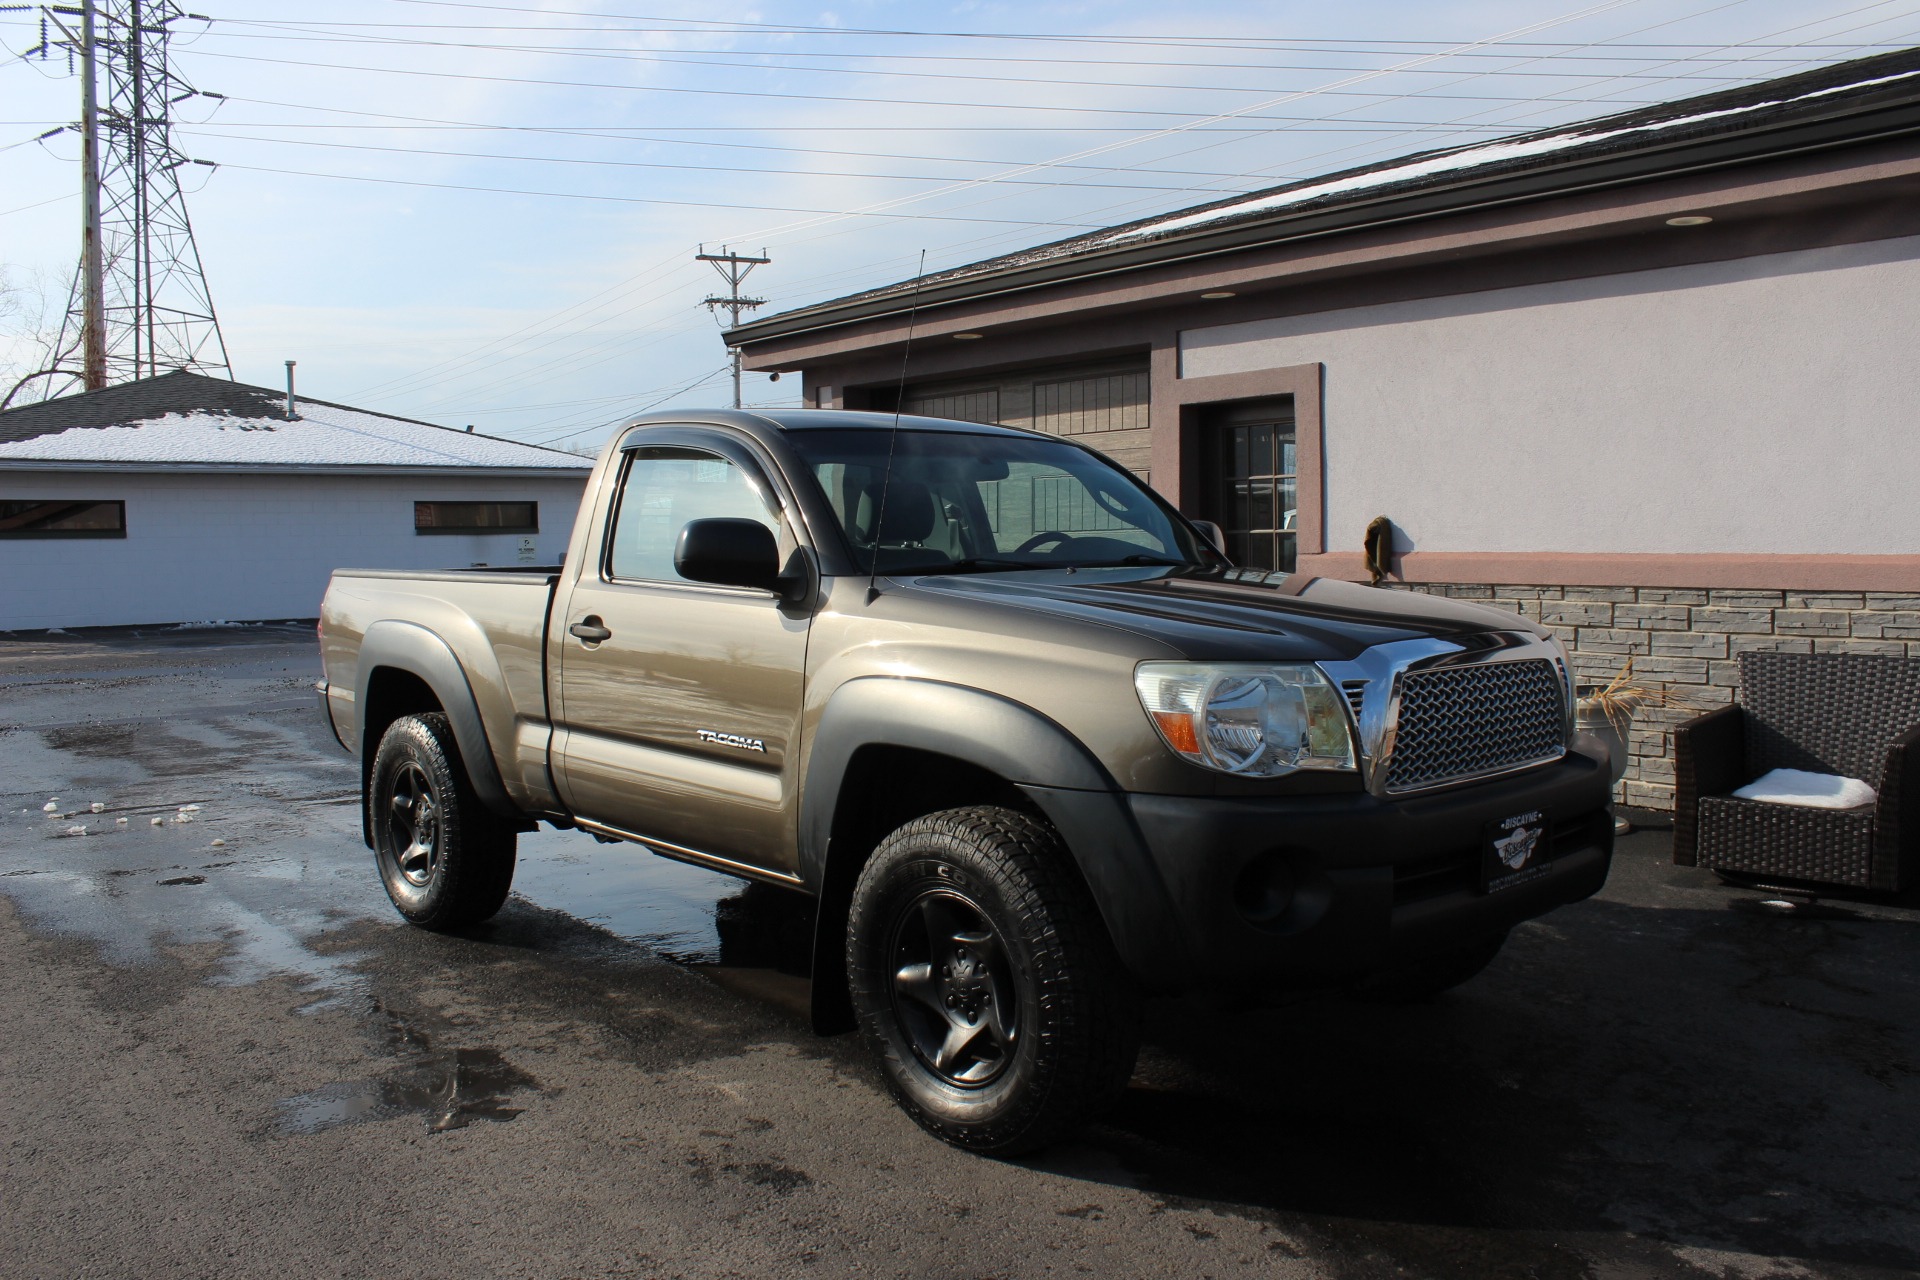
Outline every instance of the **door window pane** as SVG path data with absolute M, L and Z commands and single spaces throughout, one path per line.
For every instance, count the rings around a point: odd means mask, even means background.
M 690 521 L 711 518 L 745 518 L 759 521 L 780 537 L 780 516 L 759 487 L 760 482 L 729 460 L 701 450 L 675 446 L 654 446 L 633 449 L 621 490 L 608 556 L 608 572 L 616 579 L 676 582 L 685 581 L 674 568 L 674 551 L 680 533 Z
M 1293 424 L 1284 408 L 1267 421 L 1248 420 L 1243 410 L 1239 420 L 1213 425 L 1205 438 L 1209 484 L 1206 492 L 1205 515 L 1223 526 L 1230 558 L 1243 567 L 1292 571 L 1296 564 L 1295 530 L 1298 516 L 1296 439 Z

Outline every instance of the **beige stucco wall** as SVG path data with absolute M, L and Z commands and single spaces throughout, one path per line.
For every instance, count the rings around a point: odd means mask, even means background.
M 1358 549 L 1368 520 L 1385 513 L 1402 532 L 1401 550 L 1660 553 L 1915 554 L 1920 545 L 1920 238 L 1906 238 L 1196 329 L 1181 334 L 1181 375 L 1195 377 L 1324 362 L 1328 547 Z M 1714 234 L 1711 227 L 1667 234 Z

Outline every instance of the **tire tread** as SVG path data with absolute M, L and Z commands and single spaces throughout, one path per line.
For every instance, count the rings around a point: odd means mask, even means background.
M 1033 950 L 1042 1008 L 1051 1011 L 1041 1030 L 1051 1048 L 1043 1078 L 1011 1114 L 990 1125 L 958 1124 L 927 1113 L 888 1075 L 888 1085 L 901 1105 L 924 1128 L 956 1146 L 1005 1156 L 1033 1150 L 1059 1139 L 1117 1101 L 1130 1078 L 1139 1045 L 1139 996 L 1112 944 L 1099 912 L 1060 838 L 1051 827 L 1031 815 L 1000 806 L 972 806 L 930 814 L 907 823 L 883 840 L 863 870 L 853 898 L 856 905 L 874 892 L 905 846 L 926 841 L 974 850 L 1018 922 L 1035 927 L 1025 935 Z M 869 1026 L 868 1041 L 884 1056 L 886 1048 Z M 849 946 L 850 975 L 858 961 Z
M 470 783 L 448 716 L 432 712 L 402 717 L 387 728 L 375 758 L 373 777 L 377 779 L 388 759 L 410 741 L 421 751 L 441 793 L 442 885 L 425 910 L 415 912 L 396 900 L 395 905 L 412 924 L 435 931 L 455 930 L 486 920 L 498 912 L 509 894 L 515 867 L 516 831 L 483 805 Z

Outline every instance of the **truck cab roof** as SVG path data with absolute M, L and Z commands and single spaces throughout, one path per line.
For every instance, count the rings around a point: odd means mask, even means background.
M 900 431 L 963 433 L 1029 438 L 1045 434 L 1009 427 L 908 414 L 835 409 L 769 408 L 752 410 L 708 409 L 652 411 L 627 420 L 623 429 L 642 425 L 705 424 L 733 426 L 750 431 L 763 431 L 770 427 L 781 432 L 860 429 L 891 430 L 897 426 Z

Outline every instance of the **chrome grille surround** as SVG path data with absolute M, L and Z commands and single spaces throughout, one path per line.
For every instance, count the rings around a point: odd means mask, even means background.
M 1555 642 L 1526 632 L 1495 631 L 1446 639 L 1424 638 L 1376 645 L 1349 661 L 1320 663 L 1322 671 L 1339 685 L 1354 713 L 1362 780 L 1373 795 L 1399 797 L 1493 777 L 1552 762 L 1565 756 L 1573 733 L 1573 705 L 1562 652 Z M 1494 728 L 1479 730 L 1491 717 Z
M 1463 779 L 1480 777 L 1559 758 L 1566 751 L 1564 688 L 1555 663 L 1544 658 L 1413 670 L 1401 675 L 1394 750 L 1386 766 L 1385 791 L 1399 795 Z

